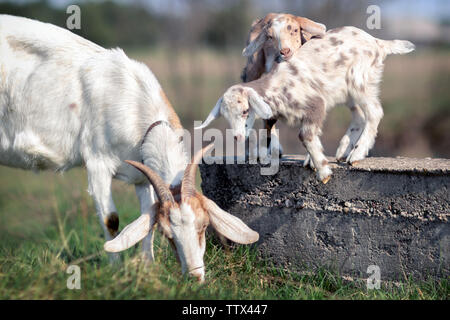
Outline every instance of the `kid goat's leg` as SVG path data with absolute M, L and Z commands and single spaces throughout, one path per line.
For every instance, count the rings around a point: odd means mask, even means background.
M 336 161 L 345 161 L 348 156 L 353 149 L 356 145 L 359 138 L 364 128 L 365 123 L 365 119 L 364 114 L 360 107 L 352 103 L 349 107 L 351 111 L 352 115 L 352 119 L 349 127 L 347 131 L 341 140 L 338 148 L 336 154 Z
M 275 126 L 277 119 L 269 119 L 267 120 L 263 120 L 264 124 L 264 127 L 267 131 L 267 142 L 266 147 L 267 145 L 270 151 L 266 154 L 273 154 L 278 153 L 278 154 L 281 159 L 283 152 L 282 147 L 279 141 L 279 138 L 277 130 Z
M 299 138 L 302 142 L 307 150 L 315 167 L 317 171 L 317 176 L 323 183 L 327 183 L 331 176 L 332 172 L 328 164 L 328 161 L 323 153 L 323 148 L 319 138 L 318 134 L 310 130 L 303 127 L 299 134 Z
M 314 170 L 315 170 L 315 167 L 311 159 L 311 157 L 309 153 L 307 153 L 303 164 L 304 167 L 309 167 Z
M 376 96 L 359 103 L 363 111 L 366 121 L 363 131 L 356 144 L 353 150 L 351 151 L 346 160 L 347 162 L 352 163 L 359 161 L 365 158 L 368 154 L 369 150 L 373 147 L 377 133 L 377 129 L 380 121 L 383 116 L 383 112 L 381 104 Z
M 153 239 L 155 219 L 155 212 L 153 206 L 155 202 L 154 197 L 153 187 L 148 184 L 141 184 L 135 186 L 136 193 L 140 203 L 140 207 L 141 215 L 146 214 L 150 214 L 150 222 L 151 226 L 149 234 L 143 239 L 142 250 L 142 255 L 145 260 L 149 262 L 153 262 L 154 260 L 153 243 Z
M 328 163 L 328 161 L 323 153 L 323 148 L 319 138 L 323 121 L 325 117 L 325 106 L 323 101 L 320 97 L 307 102 L 308 107 L 305 111 L 305 114 L 302 120 L 302 126 L 299 134 L 299 138 L 302 142 L 307 150 L 314 165 L 317 171 L 317 176 L 323 183 L 327 183 L 330 178 L 332 173 Z
M 103 165 L 101 161 L 93 160 L 87 162 L 86 166 L 88 174 L 88 183 L 89 185 L 88 190 L 95 202 L 97 213 L 107 241 L 113 239 L 117 234 L 119 227 L 119 218 L 112 197 L 111 188 L 112 176 L 107 167 Z M 111 262 L 115 262 L 119 259 L 119 255 L 116 253 L 109 253 Z

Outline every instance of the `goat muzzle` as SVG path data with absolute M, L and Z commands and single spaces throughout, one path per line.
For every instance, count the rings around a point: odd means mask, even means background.
M 199 266 L 201 267 L 192 268 L 194 269 L 189 270 L 189 276 L 195 277 L 199 283 L 204 281 L 204 277 L 205 273 L 204 270 L 204 266 Z
M 284 48 L 280 50 L 280 55 L 284 56 L 282 57 L 286 57 L 290 56 L 290 54 L 291 50 L 288 48 Z

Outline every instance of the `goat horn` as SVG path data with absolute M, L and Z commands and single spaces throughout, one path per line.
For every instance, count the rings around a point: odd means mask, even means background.
M 148 167 L 141 163 L 129 160 L 125 160 L 125 162 L 133 166 L 137 169 L 141 171 L 148 179 L 154 188 L 156 193 L 158 197 L 162 203 L 168 202 L 173 203 L 175 202 L 172 193 L 168 187 L 158 174 Z
M 195 184 L 196 172 L 198 165 L 202 158 L 204 153 L 211 149 L 214 143 L 212 143 L 197 152 L 192 159 L 190 164 L 188 164 L 185 170 L 183 177 L 181 186 L 181 190 L 182 200 L 194 196 L 196 192 Z

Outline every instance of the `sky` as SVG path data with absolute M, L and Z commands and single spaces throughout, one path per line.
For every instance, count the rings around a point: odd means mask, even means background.
M 440 20 L 445 19 L 450 19 L 450 0 L 397 0 L 395 1 L 388 1 L 385 7 L 386 14 L 394 16 L 400 16 L 404 17 L 413 16 L 420 16 L 428 18 Z

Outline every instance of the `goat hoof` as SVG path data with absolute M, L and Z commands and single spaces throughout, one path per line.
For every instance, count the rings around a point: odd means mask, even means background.
M 327 182 L 331 179 L 331 175 L 327 177 L 323 179 L 322 178 L 322 182 L 323 184 L 327 184 Z

